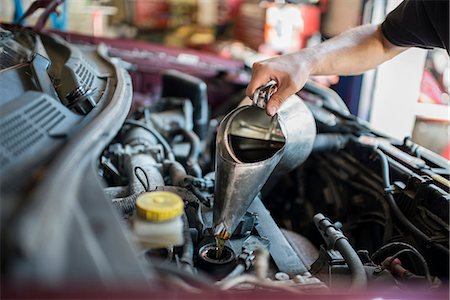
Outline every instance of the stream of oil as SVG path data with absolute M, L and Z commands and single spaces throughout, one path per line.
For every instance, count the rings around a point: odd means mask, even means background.
M 216 240 L 217 250 L 216 255 L 216 259 L 220 259 L 222 256 L 223 251 L 225 243 L 225 240 L 221 238 L 216 236 L 215 238 Z

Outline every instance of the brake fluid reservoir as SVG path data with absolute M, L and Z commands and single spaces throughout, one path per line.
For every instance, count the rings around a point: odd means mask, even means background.
M 136 204 L 136 214 L 133 219 L 133 229 L 135 237 L 142 246 L 149 249 L 162 248 L 168 248 L 174 246 L 179 246 L 183 244 L 183 223 L 181 215 L 183 214 L 184 208 L 183 200 L 177 195 L 170 192 L 158 191 L 156 192 L 149 192 L 141 194 L 137 199 Z

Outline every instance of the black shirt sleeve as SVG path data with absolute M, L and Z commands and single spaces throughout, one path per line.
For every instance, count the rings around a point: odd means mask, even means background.
M 399 6 L 389 13 L 385 20 L 381 25 L 381 29 L 385 37 L 393 44 L 398 46 L 411 47 L 431 48 L 435 47 L 444 48 L 449 52 L 449 0 L 405 0 Z

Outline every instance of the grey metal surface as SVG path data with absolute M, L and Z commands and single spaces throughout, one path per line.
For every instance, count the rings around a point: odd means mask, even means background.
M 103 149 L 118 132 L 126 117 L 131 105 L 132 92 L 131 79 L 125 71 L 111 64 L 116 75 L 108 80 L 108 84 L 116 86 L 110 98 L 95 109 L 100 110 L 94 118 L 70 138 L 65 146 L 52 161 L 44 178 L 33 194 L 31 201 L 16 220 L 16 225 L 13 232 L 19 248 L 23 255 L 20 263 L 27 268 L 18 268 L 14 277 L 27 279 L 37 283 L 56 285 L 77 277 L 89 284 L 108 285 L 119 282 L 138 282 L 145 285 L 146 279 L 142 264 L 137 260 L 137 256 L 120 223 L 117 213 L 111 203 L 103 196 L 87 186 L 87 181 L 92 183 L 97 171 L 96 162 Z M 106 61 L 110 61 L 105 53 L 99 51 L 98 55 Z
M 312 242 L 305 237 L 295 232 L 287 230 L 282 228 L 281 230 L 285 237 L 302 261 L 304 265 L 308 267 L 312 265 L 319 255 L 319 251 L 312 243 Z
M 31 68 L 32 74 L 38 86 L 42 91 L 50 96 L 56 100 L 60 99 L 59 98 L 51 79 L 48 74 L 47 70 L 50 64 L 50 61 L 41 55 L 35 54 L 30 64 Z
M 69 110 L 64 106 L 48 95 L 37 91 L 26 91 L 4 105 L 0 105 L 0 181 L 3 186 L 17 185 L 19 182 L 18 178 L 23 180 L 30 175 L 30 169 L 44 163 L 58 147 L 62 146 L 67 136 L 73 127 L 80 121 L 80 117 Z M 0 90 L 6 88 L 0 78 Z
M 266 115 L 264 110 L 254 105 L 238 107 L 226 116 L 219 126 L 216 143 L 216 180 L 214 210 L 214 233 L 225 238 L 229 237 L 255 197 L 266 183 L 272 173 L 278 174 L 289 171 L 300 165 L 307 158 L 311 151 L 316 133 L 315 124 L 312 114 L 299 97 L 293 95 L 283 104 L 276 117 L 271 118 Z
M 0 32 L 2 33 L 2 38 L 0 38 L 0 47 L 2 50 L 0 53 L 0 71 L 8 68 L 14 67 L 30 60 L 31 56 L 29 49 L 27 49 L 13 39 L 13 34 L 0 28 Z
M 316 126 L 314 118 L 311 112 L 300 98 L 295 95 L 293 95 L 284 102 L 278 112 L 278 116 L 281 128 L 286 138 L 286 143 L 283 156 L 280 162 L 274 171 L 274 174 L 280 174 L 289 172 L 302 164 L 308 157 L 312 149 L 316 134 Z
M 268 248 L 272 258 L 280 271 L 288 274 L 292 277 L 296 275 L 301 275 L 308 271 L 307 267 L 304 264 L 283 234 L 271 216 L 269 211 L 264 206 L 259 197 L 256 197 L 249 207 L 249 211 L 258 215 L 258 222 L 256 229 L 261 237 L 268 239 L 270 243 Z

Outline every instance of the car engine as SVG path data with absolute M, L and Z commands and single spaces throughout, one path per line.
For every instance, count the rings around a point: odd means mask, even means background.
M 187 62 L 192 72 L 176 68 L 176 62 L 186 65 L 186 59 L 194 54 L 173 54 L 160 49 L 151 59 L 175 61 L 173 69 L 159 68 L 158 81 L 148 83 L 158 85 L 159 94 L 148 101 L 137 101 L 136 71 L 149 61 L 150 54 L 101 43 L 69 42 L 67 37 L 6 24 L 0 29 L 1 265 L 3 291 L 18 297 L 31 295 L 28 286 L 39 287 L 42 296 L 49 290 L 82 289 L 131 291 L 178 297 L 199 293 L 245 295 L 254 292 L 264 295 L 349 293 L 381 290 L 396 293 L 448 291 L 450 170 L 448 161 L 409 140 L 397 141 L 371 129 L 369 124 L 350 114 L 342 99 L 331 90 L 309 82 L 273 120 L 261 108 L 270 95 L 270 85 L 251 101 L 242 97 L 246 84 L 227 81 L 227 71 L 221 70 L 207 78 L 194 72 L 202 64 Z M 218 87 L 216 100 L 209 90 Z M 149 63 L 146 70 L 158 67 Z M 243 67 L 238 72 L 248 73 Z

